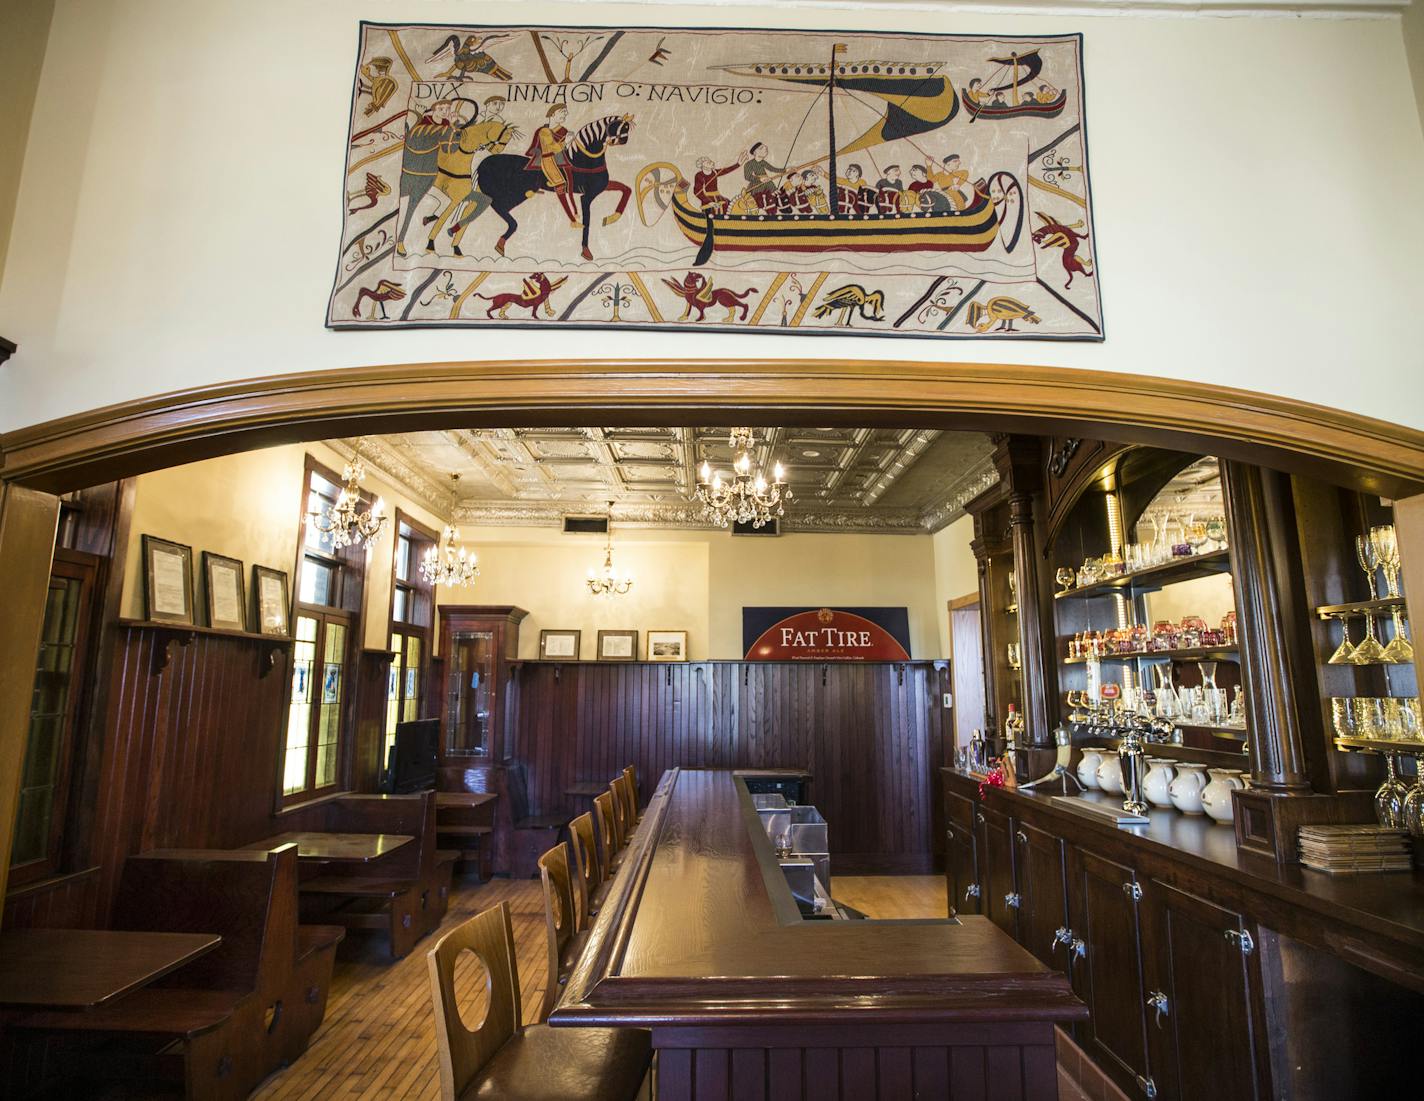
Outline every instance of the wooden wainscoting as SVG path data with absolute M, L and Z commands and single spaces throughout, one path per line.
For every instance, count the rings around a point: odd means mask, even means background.
M 920 872 L 932 869 L 939 848 L 933 776 L 942 762 L 946 716 L 940 694 L 949 688 L 943 663 L 759 663 L 755 662 L 645 663 L 524 663 L 520 669 L 515 754 L 527 767 L 531 813 L 577 812 L 588 808 L 563 794 L 575 783 L 607 780 L 628 763 L 636 766 L 645 800 L 664 771 L 674 766 L 719 768 L 804 767 L 813 773 L 810 798 L 830 822 L 830 842 L 837 872 Z

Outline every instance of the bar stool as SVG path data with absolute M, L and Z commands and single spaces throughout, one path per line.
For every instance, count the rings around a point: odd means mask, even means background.
M 583 917 L 583 927 L 588 927 L 607 893 L 607 888 L 598 857 L 593 816 L 591 812 L 587 812 L 573 819 L 570 824 L 570 841 L 574 856 L 575 880 L 579 888 L 578 894 Z
M 597 820 L 600 844 L 600 863 L 606 876 L 611 879 L 621 864 L 621 856 L 620 849 L 623 841 L 614 811 L 614 800 L 611 791 L 605 791 L 594 798 L 594 811 Z
M 587 939 L 587 929 L 580 923 L 574 900 L 573 888 L 566 845 L 561 842 L 538 858 L 545 905 L 548 948 L 548 975 L 542 1017 L 547 1019 L 576 963 Z
M 633 1101 L 638 1096 L 651 1059 L 650 1035 L 642 1030 L 574 1027 L 554 1029 L 542 1024 L 521 1027 L 522 1013 L 514 939 L 508 902 L 502 902 L 459 925 L 440 938 L 427 957 L 434 1006 L 442 1098 L 447 1101 L 497 1098 L 506 1101 Z M 455 959 L 468 948 L 488 969 L 489 1006 L 481 1024 L 475 1029 L 466 1028 L 454 991 Z

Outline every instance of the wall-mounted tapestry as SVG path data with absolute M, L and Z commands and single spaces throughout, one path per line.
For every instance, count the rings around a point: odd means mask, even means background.
M 332 328 L 529 325 L 1016 339 L 1102 339 L 1102 323 L 1087 161 L 1080 35 L 1013 37 L 770 31 L 362 24 L 349 130 L 342 249 L 327 319 Z

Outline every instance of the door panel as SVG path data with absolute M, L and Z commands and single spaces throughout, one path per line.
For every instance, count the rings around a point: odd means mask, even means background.
M 975 804 L 966 797 L 945 791 L 946 833 L 946 874 L 949 911 L 970 914 L 981 913 L 980 894 L 976 872 L 974 824 Z
M 968 746 L 973 730 L 985 728 L 986 724 L 983 642 L 979 604 L 977 600 L 971 603 L 953 607 L 949 610 L 951 640 L 954 741 L 956 746 Z
M 1088 1006 L 1092 1017 L 1083 1027 L 1087 1051 L 1103 1070 L 1113 1075 L 1123 1087 L 1134 1087 L 1137 1078 L 1148 1074 L 1145 1040 L 1145 1014 L 1138 904 L 1133 895 L 1139 886 L 1133 869 L 1075 849 L 1070 851 L 1070 913 L 1072 933 L 1085 942 L 1085 956 L 1072 971 L 1073 988 Z
M 979 842 L 978 847 L 980 880 L 983 894 L 981 911 L 1011 936 L 1017 937 L 1018 923 L 1017 908 L 1014 904 L 1015 886 L 1014 857 L 1010 818 L 997 811 L 983 806 L 978 813 Z
M 1182 1101 L 1208 1096 L 1215 1101 L 1255 1101 L 1259 1098 L 1254 1028 L 1259 1027 L 1252 1012 L 1253 974 L 1245 944 L 1254 953 L 1254 933 L 1238 914 L 1154 880 L 1148 880 L 1143 906 L 1149 965 L 1149 988 L 1144 997 L 1164 996 L 1162 1014 L 1149 1008 L 1147 1033 L 1154 1077 L 1161 1098 Z
M 1068 968 L 1068 953 L 1063 945 L 1054 948 L 1056 931 L 1067 926 L 1066 889 L 1062 839 L 1022 822 L 1015 821 L 1015 835 L 1017 880 L 1020 903 L 1018 918 L 1020 942 L 1046 965 L 1066 972 Z

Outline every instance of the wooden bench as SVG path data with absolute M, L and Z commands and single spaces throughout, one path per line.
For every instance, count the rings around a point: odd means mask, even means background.
M 438 834 L 442 843 L 469 867 L 473 867 L 481 880 L 489 879 L 496 806 L 499 798 L 494 793 L 436 791 Z
M 408 796 L 352 795 L 328 802 L 321 809 L 322 828 L 331 832 L 402 834 L 415 840 L 366 863 L 355 865 L 328 864 L 319 874 L 300 882 L 303 917 L 355 929 L 387 931 L 392 958 L 403 958 L 425 934 L 438 926 L 447 906 L 455 853 L 440 854 L 436 848 L 436 818 L 434 793 L 426 791 Z
M 114 903 L 113 928 L 127 930 L 218 933 L 224 938 L 216 949 L 145 988 L 87 1012 L 33 1012 L 10 1022 L 18 1032 L 44 1036 L 51 1064 L 91 1077 L 181 1082 L 188 1098 L 244 1098 L 266 1075 L 300 1055 L 322 1018 L 340 929 L 297 927 L 297 853 L 294 845 L 268 852 L 172 850 L 127 859 Z
M 513 762 L 507 769 L 506 781 L 512 819 L 511 874 L 514 878 L 531 878 L 539 874 L 538 858 L 562 839 L 572 815 L 566 812 L 531 814 L 528 794 L 526 768 L 521 762 Z

